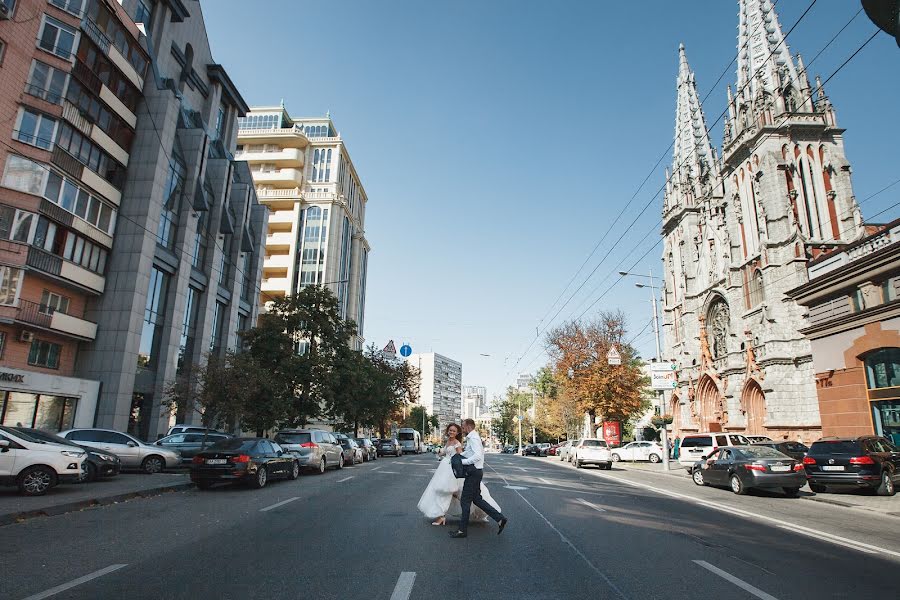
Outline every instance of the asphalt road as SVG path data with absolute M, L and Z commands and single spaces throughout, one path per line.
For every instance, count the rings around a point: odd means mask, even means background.
M 180 492 L 54 517 L 42 518 L 0 528 L 0 596 L 5 599 L 279 599 L 380 599 L 483 598 L 488 599 L 629 598 L 761 598 L 766 600 L 800 598 L 896 597 L 900 586 L 900 518 L 858 514 L 847 509 L 767 495 L 737 498 L 725 490 L 684 487 L 673 478 L 620 471 L 579 470 L 550 460 L 488 454 L 485 482 L 511 522 L 501 537 L 493 523 L 470 525 L 468 539 L 454 540 L 447 536 L 452 527 L 432 527 L 415 507 L 437 461 L 430 455 L 386 459 L 322 475 L 307 475 L 294 482 L 273 482 L 261 491 L 235 488 Z

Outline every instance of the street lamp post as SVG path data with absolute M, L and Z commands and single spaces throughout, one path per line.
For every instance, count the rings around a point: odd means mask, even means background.
M 650 279 L 650 284 L 635 284 L 639 288 L 649 288 L 650 290 L 653 315 L 653 326 L 655 335 L 656 351 L 656 359 L 658 363 L 662 361 L 661 353 L 660 332 L 656 293 L 660 289 L 654 285 L 654 280 L 651 269 L 648 275 L 638 274 L 620 271 L 619 274 L 625 276 L 646 277 Z M 663 469 L 668 472 L 670 468 L 667 425 L 664 421 L 662 424 L 662 439 Z M 658 390 L 658 399 L 660 414 L 661 418 L 665 413 L 665 396 L 663 390 Z

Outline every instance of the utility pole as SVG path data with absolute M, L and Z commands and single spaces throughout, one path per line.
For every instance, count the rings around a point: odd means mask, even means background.
M 532 426 L 532 443 L 536 445 L 536 427 L 535 423 L 536 419 L 536 393 L 532 386 L 532 406 L 531 410 Z
M 652 298 L 654 328 L 656 347 L 656 356 L 657 362 L 662 362 L 661 352 L 660 333 L 659 318 L 657 306 L 656 289 L 653 283 L 652 268 L 649 273 L 651 294 Z M 670 471 L 668 437 L 667 425 L 664 421 L 662 424 L 662 435 L 663 467 L 664 471 Z M 661 418 L 665 415 L 665 393 L 662 389 L 657 391 Z
M 518 451 L 520 455 L 523 455 L 524 453 L 522 446 L 522 425 L 523 417 L 521 405 L 521 394 L 519 393 L 517 394 L 518 402 L 518 416 L 517 414 L 518 422 Z

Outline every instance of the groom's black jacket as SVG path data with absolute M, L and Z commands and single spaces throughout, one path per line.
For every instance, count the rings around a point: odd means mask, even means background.
M 454 474 L 456 478 L 465 478 L 468 473 L 468 465 L 464 465 L 462 462 L 462 458 L 461 454 L 457 453 L 452 456 L 450 460 L 451 467 Z

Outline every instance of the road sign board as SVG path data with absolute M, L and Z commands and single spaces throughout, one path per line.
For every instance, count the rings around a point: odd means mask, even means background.
M 518 417 L 517 417 L 519 421 L 523 421 L 524 419 L 524 415 L 518 415 Z
M 408 357 L 412 354 L 412 350 L 410 345 L 406 344 L 403 344 L 400 349 L 400 353 L 402 357 Z
M 390 355 L 396 354 L 396 348 L 395 344 L 393 340 L 390 340 L 383 350 L 383 353 L 388 354 L 392 354 Z
M 615 345 L 612 345 L 609 350 L 607 354 L 607 361 L 609 365 L 621 365 L 621 356 Z
M 666 365 L 670 364 L 674 368 L 668 369 L 659 369 L 651 368 L 651 385 L 653 390 L 664 390 L 675 389 L 677 386 L 677 376 L 674 363 L 661 363 Z
M 663 371 L 666 372 L 671 372 L 676 370 L 677 366 L 675 362 L 650 362 L 651 372 Z

